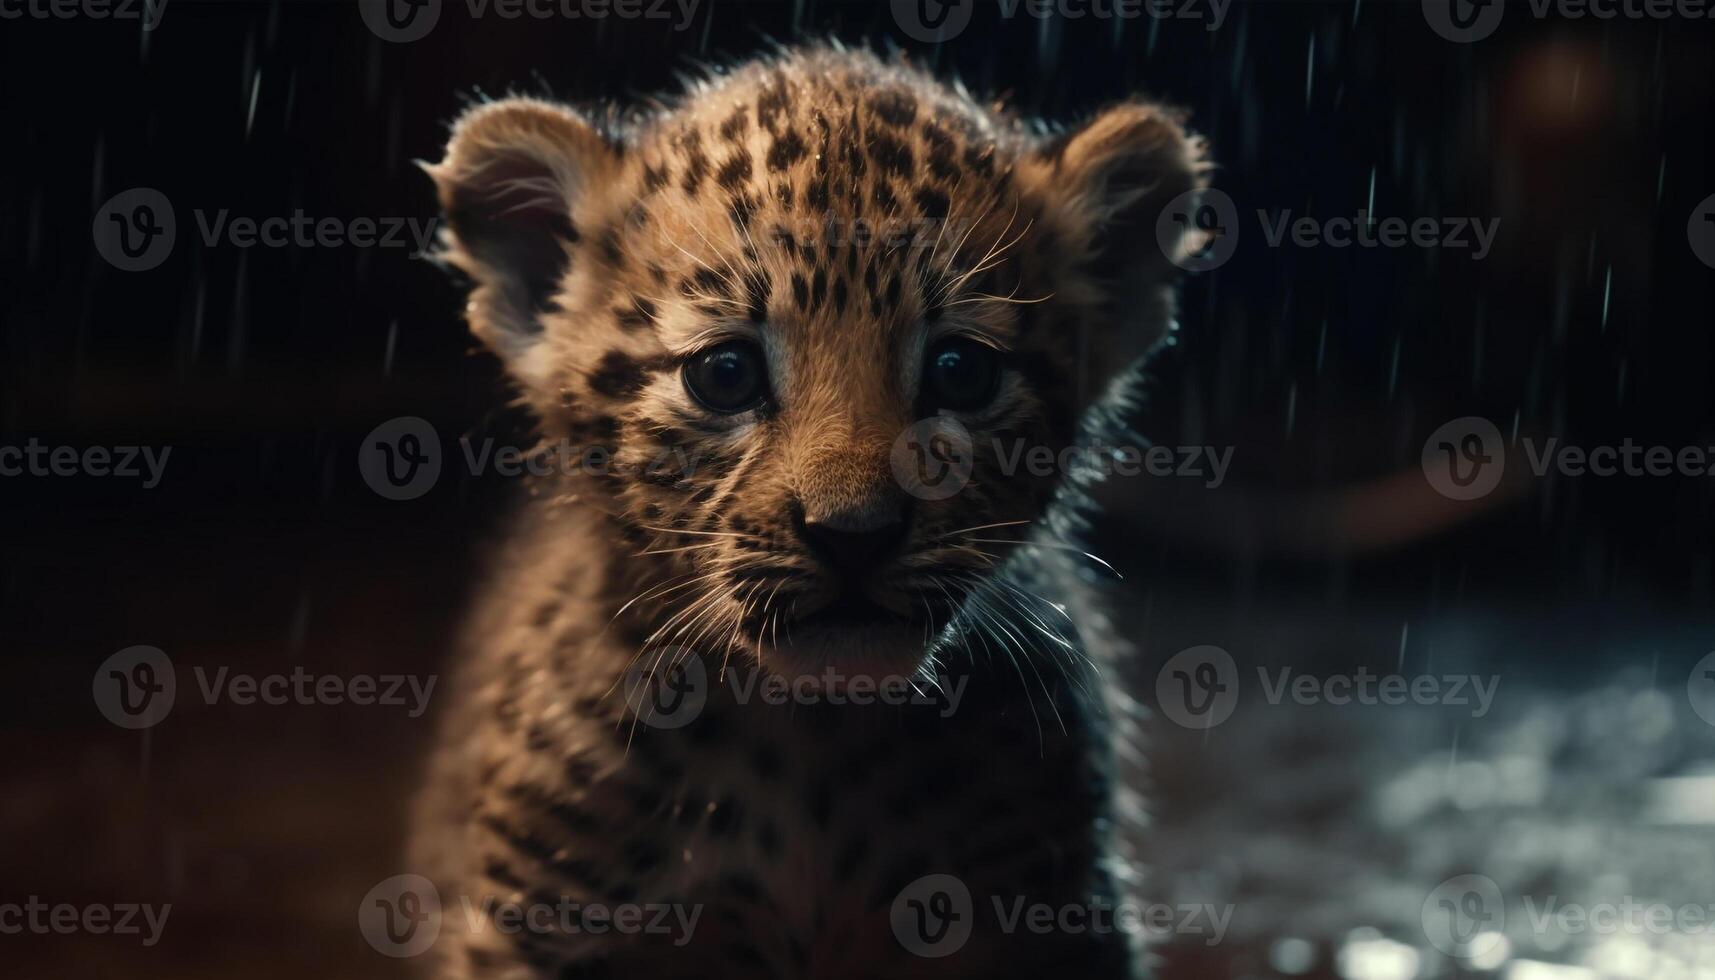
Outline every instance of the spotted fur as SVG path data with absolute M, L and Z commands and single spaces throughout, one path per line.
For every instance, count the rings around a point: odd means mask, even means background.
M 1202 149 L 1173 115 L 1141 101 L 1117 104 L 1075 130 L 1049 133 L 906 66 L 817 46 L 711 73 L 670 106 L 600 118 L 526 98 L 483 104 L 460 119 L 434 176 L 450 228 L 444 257 L 474 282 L 468 314 L 474 332 L 503 359 L 549 443 L 596 447 L 611 465 L 543 484 L 474 617 L 460 691 L 424 794 L 414 853 L 452 898 L 574 896 L 586 902 L 694 903 L 707 911 L 686 946 L 660 938 L 448 930 L 435 959 L 442 977 L 650 976 L 835 977 L 1134 975 L 1135 937 L 1006 935 L 984 925 L 957 955 L 931 961 L 908 954 L 889 929 L 899 888 L 928 873 L 955 874 L 985 909 L 991 895 L 1076 905 L 1121 894 L 1131 877 L 1116 835 L 1115 701 L 1081 652 L 1065 606 L 1046 602 L 1044 521 L 1060 481 L 1009 473 L 993 444 L 1063 447 L 1111 379 L 1172 329 L 1174 267 L 1155 230 L 1164 203 L 1202 184 Z M 896 438 L 919 417 L 923 351 L 946 335 L 963 335 L 1003 352 L 1004 376 L 993 403 L 958 417 L 976 438 L 971 483 L 948 500 L 910 499 L 892 471 Z M 869 597 L 893 617 L 885 624 L 811 628 L 839 589 L 801 533 L 817 521 L 861 525 L 881 514 L 905 517 L 898 555 L 868 582 Z M 963 702 L 878 706 L 742 704 L 724 679 L 750 669 L 809 679 L 827 667 L 852 675 L 964 678 Z M 740 415 L 714 415 L 690 397 L 679 374 L 689 355 L 730 337 L 754 339 L 767 354 L 773 401 Z M 712 679 L 704 711 L 681 729 L 658 728 L 627 695 L 627 682 L 653 682 L 694 657 Z

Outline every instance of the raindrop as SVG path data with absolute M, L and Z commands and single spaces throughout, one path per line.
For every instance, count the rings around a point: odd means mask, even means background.
M 253 73 L 245 126 L 246 137 L 250 136 L 252 132 L 262 75 L 262 70 L 259 68 Z
M 395 319 L 390 322 L 386 340 L 382 370 L 384 378 L 390 378 L 392 374 L 395 356 L 398 330 L 398 321 Z
M 1605 333 L 1608 323 L 1611 297 L 1612 275 L 1612 267 L 1611 262 L 1608 267 L 1605 279 L 1601 320 L 1601 329 Z

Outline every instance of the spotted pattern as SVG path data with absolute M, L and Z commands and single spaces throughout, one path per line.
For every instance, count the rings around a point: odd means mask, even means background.
M 451 227 L 445 259 L 472 276 L 471 326 L 504 359 L 549 442 L 577 442 L 608 463 L 546 480 L 473 617 L 463 675 L 421 800 L 413 856 L 455 897 L 697 907 L 695 935 L 599 936 L 576 930 L 460 930 L 437 945 L 439 977 L 696 976 L 703 977 L 1132 976 L 1138 959 L 1129 937 L 1007 934 L 981 915 L 968 947 L 946 961 L 912 957 L 893 936 L 888 915 L 900 888 L 931 872 L 959 876 L 983 910 L 993 900 L 1085 904 L 1119 896 L 1117 825 L 1131 815 L 1115 775 L 1115 729 L 1131 715 L 1087 667 L 1066 614 L 998 563 L 1032 553 L 1024 526 L 1041 521 L 1061 483 L 1055 474 L 1019 472 L 1009 446 L 1064 447 L 1106 381 L 1171 328 L 1173 268 L 1154 241 L 1135 234 L 1149 209 L 1202 180 L 1201 147 L 1169 112 L 1129 102 L 1056 136 L 901 64 L 819 46 L 713 73 L 665 108 L 601 127 L 561 107 L 518 99 L 478 108 L 460 122 L 435 176 Z M 959 335 L 999 351 L 1004 376 L 992 403 L 958 415 L 976 444 L 970 485 L 949 500 L 908 500 L 889 469 L 895 437 L 926 411 L 918 378 L 930 343 Z M 874 581 L 873 599 L 912 626 L 903 639 L 810 641 L 792 631 L 839 590 L 804 540 L 803 522 L 881 510 L 908 515 L 899 554 Z M 838 650 L 892 664 L 927 688 L 944 673 L 962 694 L 903 705 L 771 705 L 738 693 L 747 677 Z M 680 375 L 689 356 L 732 338 L 754 341 L 766 355 L 771 396 L 735 416 L 712 413 L 688 395 Z M 711 679 L 705 708 L 683 729 L 653 728 L 626 702 L 626 679 L 691 657 Z

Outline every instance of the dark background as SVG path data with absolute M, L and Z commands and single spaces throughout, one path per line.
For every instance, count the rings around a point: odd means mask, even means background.
M 1685 723 L 1684 674 L 1712 645 L 1712 499 L 1710 478 L 1522 479 L 1477 505 L 1450 505 L 1425 487 L 1417 460 L 1427 434 L 1454 417 L 1484 414 L 1506 431 L 1578 444 L 1715 445 L 1712 273 L 1687 247 L 1686 220 L 1715 187 L 1715 22 L 1537 22 L 1516 7 L 1495 36 L 1468 46 L 1442 40 L 1408 2 L 1237 2 L 1217 33 L 1197 21 L 1005 21 L 986 3 L 961 38 L 935 48 L 907 41 L 884 2 L 704 3 L 688 32 L 654 22 L 471 19 L 452 1 L 427 39 L 397 46 L 375 38 L 349 3 L 171 2 L 159 30 L 85 20 L 0 20 L 5 178 L 0 181 L 0 444 L 173 446 L 165 481 L 151 492 L 122 479 L 0 478 L 0 625 L 8 743 L 0 889 L 67 900 L 179 902 L 163 948 L 141 953 L 118 939 L 3 940 L 38 975 L 377 975 L 394 967 L 364 949 L 348 909 L 385 874 L 425 723 L 375 709 L 182 707 L 147 736 L 107 726 L 88 697 L 93 668 L 120 647 L 159 645 L 179 663 L 340 672 L 438 671 L 460 605 L 518 487 L 501 478 L 449 475 L 424 499 L 394 503 L 370 493 L 354 465 L 361 436 L 396 415 L 430 419 L 454 459 L 456 436 L 524 438 L 496 365 L 464 332 L 459 288 L 406 249 L 204 247 L 192 211 L 250 216 L 433 217 L 431 186 L 411 161 L 437 159 L 451 120 L 472 97 L 522 91 L 586 103 L 672 91 L 678 73 L 756 53 L 775 40 L 822 36 L 894 49 L 1047 120 L 1069 122 L 1138 91 L 1187 108 L 1244 220 L 1236 258 L 1186 283 L 1180 342 L 1159 360 L 1153 396 L 1134 424 L 1162 444 L 1234 446 L 1234 472 L 1218 492 L 1187 481 L 1123 481 L 1106 487 L 1100 554 L 1126 574 L 1121 603 L 1146 679 L 1165 654 L 1199 642 L 1225 644 L 1243 662 L 1479 661 L 1567 705 L 1626 675 Z M 1371 196 L 1378 216 L 1501 218 L 1495 250 L 1481 262 L 1452 250 L 1265 248 L 1254 211 L 1351 217 Z M 105 199 L 139 185 L 161 190 L 177 209 L 178 245 L 164 265 L 141 274 L 114 270 L 91 248 L 91 221 Z M 1306 751 L 1314 773 L 1345 772 L 1344 801 L 1375 787 L 1399 760 L 1372 775 Z M 1158 807 L 1172 825 L 1175 784 L 1207 807 L 1206 786 L 1166 761 Z

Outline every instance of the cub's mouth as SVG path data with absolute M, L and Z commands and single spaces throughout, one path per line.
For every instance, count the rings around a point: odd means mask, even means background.
M 768 668 L 790 676 L 825 676 L 830 670 L 845 679 L 912 677 L 922 669 L 931 643 L 953 616 L 950 602 L 925 603 L 898 589 L 884 591 L 880 599 L 867 591 L 845 587 L 836 592 L 831 599 L 809 600 L 782 621 L 778 628 L 758 637 L 757 651 Z
M 889 609 L 868 595 L 847 590 L 840 593 L 833 601 L 812 609 L 794 620 L 793 626 L 808 629 L 835 628 L 859 628 L 878 625 L 922 623 L 923 615 L 912 616 Z

